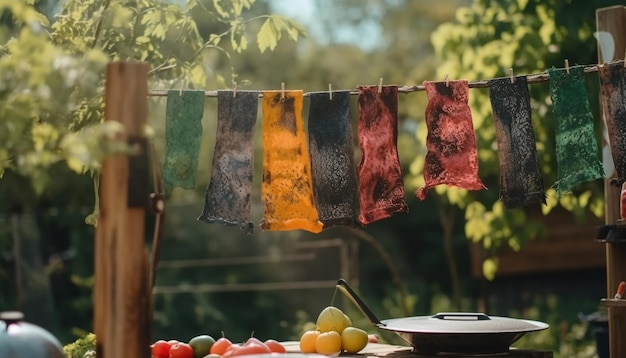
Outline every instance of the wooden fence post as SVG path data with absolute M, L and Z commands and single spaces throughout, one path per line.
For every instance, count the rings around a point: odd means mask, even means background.
M 122 357 L 149 358 L 151 303 L 149 284 L 148 254 L 145 245 L 145 207 L 133 202 L 133 197 L 144 197 L 147 202 L 147 182 L 144 187 L 145 193 L 137 193 L 135 189 L 129 190 L 129 181 L 132 188 L 136 187 L 129 178 L 142 177 L 145 173 L 136 173 L 137 168 L 128 164 L 140 162 L 136 158 L 145 158 L 145 146 L 135 145 L 139 153 L 129 155 L 109 155 L 103 162 L 100 179 L 100 210 L 95 239 L 94 331 L 97 339 L 97 358 L 118 358 Z M 124 132 L 112 140 L 140 144 L 147 118 L 147 80 L 148 68 L 146 64 L 133 62 L 116 62 L 108 65 L 106 75 L 104 121 L 118 121 L 124 126 Z M 139 170 L 143 171 L 141 164 Z
M 596 21 L 598 44 L 598 60 L 600 64 L 617 60 L 623 60 L 626 53 L 626 8 L 622 5 L 596 9 Z M 607 298 L 613 298 L 619 282 L 626 279 L 626 243 L 606 243 Z M 610 357 L 626 357 L 626 341 L 623 337 L 626 330 L 626 307 L 608 305 L 609 331 L 609 343 Z M 611 185 L 605 179 L 605 224 L 610 225 L 615 225 L 620 217 L 619 204 L 620 188 Z M 609 53 L 611 46 L 601 42 L 607 40 L 609 33 L 612 38 L 614 49 L 613 54 Z

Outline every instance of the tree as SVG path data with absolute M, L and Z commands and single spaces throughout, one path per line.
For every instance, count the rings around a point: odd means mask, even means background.
M 45 261 L 53 256 L 57 259 L 63 252 L 55 252 L 58 246 L 67 247 L 72 239 L 67 231 L 47 232 L 53 226 L 47 213 L 74 210 L 80 213 L 87 204 L 85 180 L 89 172 L 95 180 L 103 155 L 126 150 L 124 145 L 104 146 L 102 139 L 122 129 L 114 123 L 102 123 L 104 67 L 109 61 L 144 61 L 150 65 L 150 88 L 212 88 L 226 85 L 227 78 L 236 79 L 238 74 L 232 64 L 233 58 L 249 50 L 248 46 L 255 38 L 259 52 L 273 51 L 282 37 L 297 40 L 305 32 L 298 24 L 282 16 L 266 15 L 255 8 L 256 0 L 234 0 L 226 1 L 190 0 L 185 7 L 159 0 L 63 0 L 61 12 L 49 19 L 37 9 L 50 9 L 57 1 L 13 0 L 0 0 L 0 179 L 0 191 L 4 200 L 0 203 L 0 215 L 14 214 L 36 219 L 34 224 L 28 220 L 29 229 L 39 229 L 41 233 L 32 235 L 40 245 L 27 254 Z M 1 231 L 0 248 L 10 250 L 16 230 Z M 0 265 L 1 277 L 12 272 L 14 262 L 21 263 L 19 258 L 13 257 Z M 3 280 L 1 288 L 11 293 L 1 298 L 14 296 L 12 280 Z M 34 271 L 39 282 L 48 282 L 41 263 Z M 52 276 L 63 270 L 62 260 L 48 267 Z M 82 239 L 94 235 L 85 228 L 75 230 Z M 89 279 L 73 276 L 73 280 L 86 287 L 90 284 Z M 3 307 L 22 303 L 6 298 Z M 87 222 L 95 223 L 96 216 L 90 215 Z
M 0 9 L 13 17 L 14 24 L 5 24 L 0 36 L 3 51 L 0 61 L 5 86 L 0 101 L 6 130 L 2 132 L 0 152 L 0 174 L 11 170 L 30 179 L 37 193 L 42 193 L 49 181 L 45 171 L 53 164 L 63 161 L 73 170 L 78 173 L 97 168 L 104 153 L 118 148 L 101 148 L 98 138 L 120 128 L 98 126 L 102 118 L 102 96 L 103 66 L 108 61 L 143 61 L 150 64 L 152 87 L 200 87 L 217 83 L 224 85 L 224 77 L 211 51 L 219 53 L 230 62 L 231 53 L 240 53 L 247 49 L 250 35 L 247 24 L 258 19 L 264 21 L 256 37 L 259 51 L 273 50 L 283 34 L 294 40 L 305 33 L 301 27 L 289 19 L 279 16 L 263 15 L 248 19 L 243 16 L 254 4 L 255 0 L 235 0 L 227 2 L 190 0 L 186 9 L 158 0 L 141 0 L 137 1 L 117 0 L 65 1 L 61 12 L 51 24 L 43 14 L 37 12 L 29 0 L 16 1 L 5 0 L 0 3 Z M 207 14 L 219 25 L 216 33 L 200 34 L 192 14 Z M 231 65 L 230 78 L 237 78 Z M 229 45 L 224 44 L 224 39 L 230 40 Z M 34 53 L 42 54 L 35 59 Z
M 451 78 L 463 78 L 474 80 L 506 76 L 508 68 L 513 68 L 516 73 L 537 73 L 545 71 L 547 67 L 563 67 L 564 59 L 569 59 L 570 63 L 589 64 L 596 62 L 595 41 L 593 37 L 595 9 L 616 2 L 608 1 L 593 1 L 575 6 L 559 1 L 536 1 L 532 0 L 506 1 L 491 1 L 475 0 L 471 6 L 460 8 L 457 12 L 457 21 L 440 25 L 431 38 L 439 61 L 438 76 L 448 73 Z M 480 242 L 491 255 L 504 245 L 519 251 L 526 242 L 545 233 L 545 226 L 529 219 L 528 211 L 523 209 L 505 210 L 496 197 L 498 190 L 471 192 L 441 186 L 435 189 L 439 199 L 445 203 L 459 207 L 465 211 L 465 232 L 468 238 L 475 242 Z M 479 150 L 480 176 L 489 188 L 498 188 L 498 159 L 494 150 L 495 130 L 491 119 L 491 109 L 486 91 L 473 90 L 470 99 Z M 531 88 L 534 126 L 545 185 L 551 185 L 557 179 L 554 149 L 554 118 L 550 107 L 547 86 L 536 85 Z M 592 215 L 600 218 L 603 214 L 603 197 L 600 182 L 583 184 L 570 195 L 565 195 L 557 199 L 555 189 L 547 189 L 547 205 L 540 209 L 545 216 L 557 206 L 568 210 L 581 220 Z M 497 269 L 497 260 L 492 255 L 483 262 L 483 273 L 489 279 L 493 279 Z M 411 175 L 419 186 L 421 178 L 421 170 L 415 170 Z M 412 168 L 423 167 L 423 157 L 417 157 Z M 589 81 L 591 94 L 597 85 Z M 597 102 L 592 96 L 591 103 Z

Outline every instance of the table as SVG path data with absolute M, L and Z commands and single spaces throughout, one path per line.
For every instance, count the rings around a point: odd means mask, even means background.
M 423 356 L 412 352 L 412 347 L 406 346 L 373 343 L 369 343 L 362 351 L 357 354 L 349 355 L 344 353 L 339 357 L 366 358 L 378 358 L 382 357 L 393 358 L 434 358 L 431 356 Z M 512 348 L 508 354 L 486 355 L 480 355 L 481 358 L 497 357 L 502 358 L 553 358 L 553 352 L 545 350 L 538 350 L 516 349 Z M 288 353 L 300 353 L 299 346 L 299 342 L 298 341 L 281 342 L 286 348 Z M 457 355 L 452 356 L 448 355 L 447 357 L 461 357 Z

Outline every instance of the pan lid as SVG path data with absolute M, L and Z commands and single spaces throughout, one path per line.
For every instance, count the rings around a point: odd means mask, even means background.
M 536 321 L 495 316 L 489 316 L 483 313 L 461 312 L 441 312 L 431 316 L 420 316 L 383 320 L 379 326 L 381 328 L 399 332 L 416 333 L 522 333 L 547 329 L 549 325 L 545 323 Z

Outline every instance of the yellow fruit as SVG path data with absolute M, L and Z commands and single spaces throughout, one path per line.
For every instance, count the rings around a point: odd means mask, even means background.
M 352 324 L 351 320 L 338 308 L 333 306 L 328 306 L 321 311 L 318 317 L 316 322 L 317 328 L 320 332 L 325 332 L 333 330 L 340 333 L 347 327 L 351 326 Z
M 347 353 L 354 354 L 362 350 L 368 343 L 368 334 L 364 330 L 354 327 L 348 327 L 341 333 L 342 347 Z
M 337 355 L 341 352 L 342 348 L 342 341 L 341 336 L 338 332 L 331 330 L 332 331 L 323 332 L 319 334 L 316 340 L 315 344 L 315 348 L 318 353 L 324 355 Z
M 344 316 L 344 321 L 345 319 L 347 326 L 345 327 L 352 327 L 353 325 L 352 321 L 345 313 Z
M 316 340 L 320 333 L 319 331 L 315 330 L 310 330 L 305 332 L 304 332 L 300 339 L 299 345 L 302 353 L 317 353 L 316 348 Z

